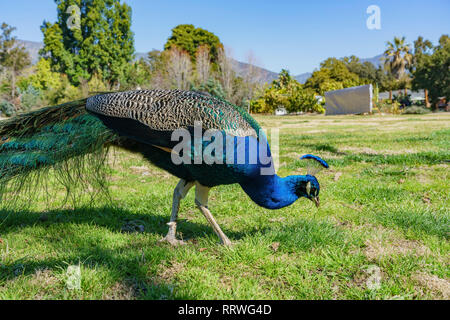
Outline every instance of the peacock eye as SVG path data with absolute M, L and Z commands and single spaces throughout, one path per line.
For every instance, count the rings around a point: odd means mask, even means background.
M 311 184 L 308 180 L 306 187 L 306 192 L 309 197 L 311 190 Z

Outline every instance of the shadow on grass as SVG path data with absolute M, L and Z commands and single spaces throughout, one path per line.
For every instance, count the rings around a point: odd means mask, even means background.
M 140 299 L 159 299 L 163 297 L 171 299 L 195 299 L 195 296 L 188 296 L 173 291 L 175 279 L 160 276 L 160 267 L 167 267 L 168 261 L 172 261 L 180 251 L 191 250 L 196 244 L 195 240 L 206 236 L 215 239 L 216 235 L 207 223 L 201 224 L 180 219 L 178 229 L 184 235 L 184 239 L 188 241 L 188 246 L 173 248 L 167 244 L 157 242 L 167 233 L 169 217 L 150 214 L 138 214 L 122 209 L 106 207 L 99 208 L 80 208 L 72 210 L 54 210 L 43 213 L 28 211 L 15 212 L 9 211 L 0 211 L 0 238 L 5 239 L 9 233 L 19 232 L 33 227 L 40 227 L 36 234 L 32 236 L 33 245 L 39 242 L 33 253 L 22 258 L 12 258 L 0 259 L 0 283 L 12 280 L 20 276 L 32 276 L 38 269 L 47 269 L 59 272 L 66 269 L 68 265 L 77 265 L 81 261 L 83 266 L 89 268 L 99 267 L 103 269 L 107 269 L 107 273 L 120 283 L 126 284 L 132 288 L 134 297 Z M 144 233 L 128 235 L 130 241 L 119 237 L 108 241 L 103 238 L 110 236 L 110 232 L 126 235 L 121 228 L 129 221 L 137 221 L 145 227 Z M 251 229 L 240 232 L 235 232 L 222 228 L 232 241 L 266 230 Z M 36 251 L 40 247 L 46 248 L 46 256 L 50 250 L 56 253 L 40 260 Z M 97 232 L 94 228 L 87 233 L 83 233 L 84 227 L 102 228 L 109 232 Z M 157 235 L 157 239 L 145 237 L 145 233 Z M 151 266 L 141 261 L 151 261 Z M 79 227 L 74 230 L 73 226 Z
M 88 224 L 106 228 L 112 232 L 123 232 L 123 225 L 130 221 L 135 221 L 143 224 L 146 233 L 150 233 L 158 235 L 162 238 L 166 235 L 168 228 L 167 224 L 171 215 L 164 216 L 156 214 L 140 214 L 119 208 L 105 206 L 98 208 L 88 208 L 84 207 L 73 209 L 57 209 L 39 213 L 32 211 L 14 211 L 0 210 L 0 230 L 1 234 L 6 234 L 10 232 L 19 230 L 26 227 L 40 225 L 47 227 L 51 225 L 62 224 Z M 205 219 L 205 224 L 199 224 L 182 218 L 178 220 L 177 231 L 183 232 L 184 238 L 188 240 L 201 237 L 205 235 L 215 235 L 212 229 Z M 230 231 L 223 227 L 223 231 L 231 238 L 238 240 L 249 234 L 248 232 L 242 232 Z M 258 230 L 255 228 L 254 233 Z M 202 213 L 198 212 L 199 216 Z

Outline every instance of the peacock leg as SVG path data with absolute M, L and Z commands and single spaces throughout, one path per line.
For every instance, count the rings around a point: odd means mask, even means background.
M 188 182 L 182 179 L 181 179 L 177 185 L 174 191 L 173 196 L 172 211 L 170 221 L 168 224 L 169 226 L 169 230 L 166 236 L 159 241 L 164 241 L 169 243 L 175 246 L 185 243 L 181 240 L 176 240 L 176 229 L 178 213 L 180 204 L 180 200 L 184 198 L 187 194 L 190 189 L 194 184 L 193 182 Z
M 220 239 L 223 245 L 228 246 L 232 244 L 228 238 L 223 232 L 220 227 L 217 223 L 209 210 L 207 206 L 208 202 L 208 195 L 210 188 L 203 186 L 196 182 L 196 189 L 195 202 L 197 206 L 211 225 L 213 229 Z

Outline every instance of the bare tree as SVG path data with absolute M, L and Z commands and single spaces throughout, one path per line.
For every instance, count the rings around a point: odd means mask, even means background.
M 250 51 L 247 55 L 245 64 L 243 64 L 239 72 L 239 77 L 235 79 L 235 82 L 233 90 L 233 95 L 230 101 L 235 104 L 246 107 L 249 112 L 250 106 L 250 102 L 254 97 L 257 90 L 261 87 L 263 75 L 260 68 L 257 67 L 257 61 L 252 51 Z
M 200 84 L 206 83 L 208 80 L 210 76 L 211 63 L 210 60 L 210 50 L 208 46 L 207 45 L 203 45 L 198 47 L 196 55 L 196 66 L 197 78 Z
M 5 23 L 2 23 L 0 27 L 1 32 L 0 37 L 0 66 L 4 66 L 3 67 L 7 73 L 8 71 L 11 79 L 11 99 L 14 99 L 16 95 L 16 79 L 25 68 L 31 64 L 31 61 L 29 55 L 24 46 L 18 45 L 16 37 L 12 36 L 12 33 L 17 29 L 14 27 L 12 27 Z
M 219 78 L 226 95 L 227 99 L 230 100 L 233 94 L 233 83 L 234 73 L 232 63 L 231 54 L 229 49 L 225 50 L 224 48 L 219 48 L 218 53 L 218 64 L 220 69 Z
M 247 62 L 247 67 L 244 74 L 245 92 L 246 90 L 244 97 L 248 104 L 248 110 L 249 108 L 249 102 L 254 98 L 255 92 L 261 85 L 263 76 L 261 69 L 256 66 L 258 62 L 253 52 L 249 51 L 247 55 L 246 64 Z
M 168 57 L 168 53 L 154 49 L 148 53 L 147 59 L 149 66 L 151 78 L 150 81 L 150 88 L 159 89 L 171 89 L 172 86 L 170 82 L 171 82 L 168 76 L 167 65 Z
M 192 74 L 192 64 L 188 53 L 173 46 L 168 53 L 168 58 L 167 69 L 169 78 L 172 82 L 176 88 L 183 90 L 188 90 Z

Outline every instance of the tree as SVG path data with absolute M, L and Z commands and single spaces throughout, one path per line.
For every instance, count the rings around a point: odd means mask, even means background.
M 246 67 L 243 74 L 243 85 L 238 87 L 242 93 L 243 100 L 247 105 L 248 110 L 250 113 L 250 102 L 254 97 L 256 92 L 261 86 L 262 75 L 261 74 L 261 69 L 256 67 L 256 58 L 251 50 L 247 55 L 246 63 Z
M 150 87 L 154 88 L 163 89 L 170 89 L 172 85 L 171 85 L 167 70 L 167 64 L 168 56 L 167 52 L 160 51 L 154 49 L 148 53 L 147 59 L 146 63 L 147 63 L 149 67 L 150 77 Z
M 207 82 L 210 77 L 211 66 L 210 57 L 210 51 L 208 46 L 206 45 L 202 45 L 197 49 L 196 56 L 196 67 L 197 79 L 201 85 Z
M 31 62 L 29 55 L 25 48 L 22 46 L 18 46 L 16 41 L 16 37 L 13 37 L 12 34 L 16 28 L 12 27 L 3 22 L 0 28 L 2 32 L 0 36 L 0 65 L 8 71 L 10 75 L 11 79 L 11 88 L 10 95 L 13 100 L 16 95 L 16 80 L 17 78 L 25 67 L 29 66 Z
M 414 41 L 414 47 L 413 66 L 417 60 L 417 57 L 423 54 L 429 54 L 433 46 L 430 40 L 426 40 L 421 36 L 419 36 L 417 40 Z
M 189 54 L 187 52 L 180 49 L 174 46 L 166 53 L 168 54 L 167 69 L 169 77 L 172 81 L 174 87 L 178 89 L 184 90 L 188 90 L 190 86 L 190 82 L 192 74 L 192 65 Z
M 238 66 L 239 72 L 234 71 L 235 62 L 228 55 L 226 63 L 222 61 L 220 71 L 225 70 L 225 73 L 219 74 L 219 76 L 222 80 L 223 83 L 227 83 L 225 74 L 229 75 L 231 78 L 230 86 L 227 90 L 229 93 L 229 101 L 236 105 L 248 110 L 250 113 L 250 102 L 254 97 L 257 90 L 262 86 L 261 81 L 261 69 L 255 66 L 255 58 L 252 52 L 250 51 L 247 56 L 246 63 L 241 66 Z
M 61 84 L 60 74 L 51 71 L 51 67 L 49 61 L 43 58 L 42 57 L 34 67 L 34 73 L 27 77 L 19 79 L 19 86 L 23 91 L 30 85 L 39 90 L 43 92 L 52 89 L 58 88 Z
M 141 57 L 140 59 L 132 63 L 121 79 L 121 88 L 124 90 L 133 90 L 138 88 L 142 89 L 145 87 L 149 87 L 152 79 L 151 66 Z
M 93 74 L 102 74 L 102 80 L 112 85 L 117 85 L 121 77 L 133 59 L 134 51 L 134 45 L 133 34 L 130 29 L 131 23 L 131 8 L 125 3 L 121 4 L 119 0 L 55 0 L 57 7 L 57 22 L 52 24 L 45 21 L 41 27 L 44 37 L 44 47 L 40 53 L 50 60 L 53 71 L 66 74 L 70 82 L 75 85 L 79 85 L 83 79 L 89 80 Z M 74 19 L 78 23 L 73 23 Z
M 409 85 L 410 79 L 406 71 L 406 70 L 411 68 L 413 63 L 413 56 L 410 49 L 410 45 L 406 43 L 405 37 L 399 38 L 395 36 L 393 42 L 389 41 L 386 43 L 387 47 L 384 53 L 384 67 L 386 72 L 391 75 L 392 81 L 387 82 L 389 85 L 389 94 L 391 102 L 392 100 L 392 89 L 405 89 Z
M 405 43 L 405 37 L 400 38 L 394 37 L 394 42 L 387 42 L 387 48 L 384 53 L 385 59 L 385 65 L 397 80 L 399 80 L 407 75 L 405 73 L 407 68 L 411 66 L 412 62 L 412 55 L 410 51 L 410 45 Z
M 219 79 L 221 83 L 222 87 L 225 92 L 227 99 L 230 100 L 232 96 L 233 90 L 233 80 L 235 76 L 232 65 L 231 54 L 224 49 L 225 48 L 220 48 L 218 52 Z
M 174 46 L 187 52 L 190 56 L 193 63 L 196 61 L 196 54 L 199 47 L 206 46 L 209 48 L 211 61 L 214 65 L 217 61 L 219 52 L 219 49 L 223 47 L 218 37 L 212 33 L 202 28 L 197 28 L 190 24 L 181 24 L 172 29 L 172 33 L 164 46 L 164 50 L 170 50 Z
M 310 88 L 306 88 L 297 81 L 293 79 L 287 70 L 283 69 L 276 80 L 272 81 L 271 85 L 265 89 L 261 98 L 251 102 L 251 109 L 256 112 L 273 113 L 278 107 L 284 107 L 289 112 L 323 112 L 324 110 L 322 106 L 316 101 L 316 93 Z
M 412 85 L 413 89 L 424 89 L 428 90 L 428 93 L 433 106 L 435 106 L 440 96 L 445 96 L 448 100 L 450 96 L 450 39 L 447 35 L 443 35 L 439 40 L 439 45 L 435 47 L 432 54 L 422 54 L 419 58 L 413 74 L 414 77 L 412 81 Z
M 204 83 L 202 83 L 198 86 L 195 86 L 192 82 L 190 90 L 204 92 L 208 93 L 213 96 L 223 100 L 226 99 L 225 93 L 219 81 L 211 78 Z
M 27 77 L 20 78 L 18 82 L 19 88 L 23 91 L 28 90 L 32 87 L 40 92 L 46 104 L 54 105 L 68 101 L 75 100 L 81 97 L 83 92 L 82 93 L 83 85 L 78 88 L 74 87 L 69 81 L 66 75 L 51 71 L 50 61 L 42 57 L 34 67 L 34 72 Z M 100 82 L 98 75 L 94 75 L 88 83 L 86 83 L 87 88 L 86 89 L 85 95 L 87 95 L 88 91 L 105 91 L 106 89 L 103 84 L 98 84 L 94 86 L 92 84 L 96 82 Z
M 367 84 L 371 83 L 374 84 L 379 82 L 379 75 L 374 65 L 370 62 L 366 61 L 363 64 L 358 57 L 354 56 L 346 57 L 342 58 L 342 60 L 346 65 L 347 69 L 351 72 L 355 74 L 360 78 L 361 82 Z
M 321 68 L 313 72 L 312 76 L 307 80 L 305 84 L 305 88 L 309 88 L 317 92 L 321 95 L 328 91 L 336 90 L 359 85 L 361 84 L 361 81 L 357 74 L 350 72 L 346 65 L 344 61 L 334 58 L 328 58 L 320 64 Z
M 386 72 L 381 65 L 377 68 L 370 62 L 366 61 L 362 64 L 357 56 L 351 56 L 349 57 L 345 57 L 341 60 L 345 62 L 345 63 L 349 71 L 357 75 L 360 79 L 360 84 L 372 84 L 376 90 L 390 90 L 396 86 L 397 84 L 395 80 L 391 74 Z

